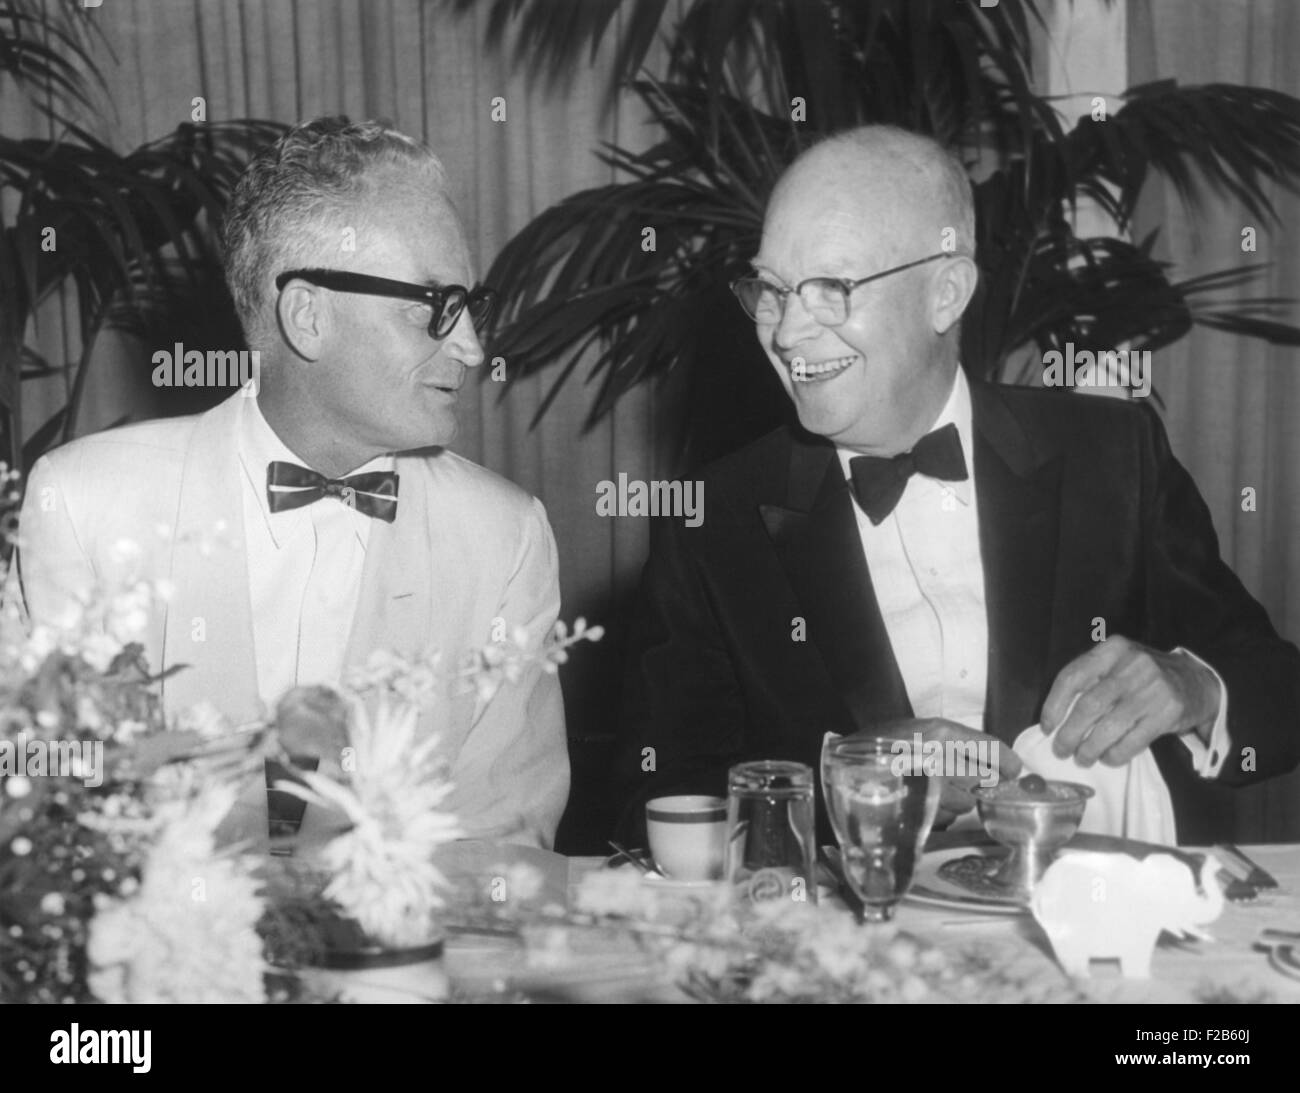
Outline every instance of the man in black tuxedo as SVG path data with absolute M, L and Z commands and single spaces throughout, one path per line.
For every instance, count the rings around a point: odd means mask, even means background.
M 633 626 L 616 779 L 627 807 L 619 833 L 639 841 L 644 801 L 672 793 L 725 794 L 728 766 L 755 757 L 794 759 L 816 767 L 824 732 L 860 732 L 889 721 L 932 740 L 1000 740 L 1004 776 L 1019 769 L 1009 743 L 1040 720 L 1057 756 L 1119 766 L 1150 747 L 1171 793 L 1181 841 L 1220 838 L 1211 804 L 1215 785 L 1241 785 L 1286 772 L 1300 760 L 1300 658 L 1220 558 L 1209 512 L 1149 408 L 1112 399 L 967 381 L 958 361 L 959 325 L 976 285 L 973 202 L 964 169 L 930 140 L 887 127 L 869 127 L 836 136 L 801 155 L 773 189 L 753 274 L 736 283 L 737 294 L 798 413 L 800 429 L 779 429 L 706 469 L 702 525 L 667 519 L 656 525 Z M 941 822 L 972 807 L 970 780 L 945 783 Z M 830 837 L 819 803 L 820 838 Z

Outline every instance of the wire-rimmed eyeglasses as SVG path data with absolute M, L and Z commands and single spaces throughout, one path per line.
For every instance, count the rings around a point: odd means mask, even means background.
M 733 281 L 731 288 L 746 313 L 757 323 L 776 324 L 782 319 L 787 299 L 791 293 L 797 292 L 804 306 L 816 321 L 826 326 L 838 326 L 848 320 L 850 295 L 857 288 L 868 283 L 941 258 L 954 256 L 952 252 L 941 252 L 855 280 L 826 277 L 817 277 L 806 279 L 793 288 L 781 287 L 760 276 L 746 276 Z

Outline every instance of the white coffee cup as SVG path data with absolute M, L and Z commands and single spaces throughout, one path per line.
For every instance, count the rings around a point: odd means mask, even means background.
M 685 881 L 719 880 L 723 874 L 727 824 L 727 803 L 725 798 L 700 795 L 681 795 L 652 799 L 646 803 L 646 826 L 651 853 L 658 868 L 670 879 Z

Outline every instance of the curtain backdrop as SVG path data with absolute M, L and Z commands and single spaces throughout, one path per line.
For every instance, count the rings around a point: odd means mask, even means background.
M 1154 355 L 1155 388 L 1166 402 L 1164 417 L 1176 454 L 1193 475 L 1212 512 L 1225 559 L 1268 610 L 1276 627 L 1291 640 L 1300 639 L 1300 394 L 1300 352 L 1198 328 L 1175 345 Z M 1223 82 L 1266 87 L 1300 97 L 1300 6 L 1292 0 L 1129 0 L 1129 85 L 1173 76 L 1183 85 Z M 1300 260 L 1297 256 L 1300 198 L 1278 190 L 1272 196 L 1280 220 L 1277 224 L 1256 223 L 1232 198 L 1211 196 L 1202 214 L 1188 215 L 1170 185 L 1157 180 L 1147 188 L 1133 234 L 1136 239 L 1159 227 L 1158 256 L 1172 262 L 1179 280 L 1215 270 L 1266 262 L 1270 269 L 1249 291 L 1253 294 L 1300 299 Z M 1300 839 L 1300 777 L 1299 773 L 1223 800 L 1236 816 L 1239 838 Z M 1255 228 L 1255 252 L 1243 251 L 1243 229 Z M 1248 488 L 1256 494 L 1253 512 L 1242 494 Z M 1293 306 L 1288 321 L 1300 319 Z

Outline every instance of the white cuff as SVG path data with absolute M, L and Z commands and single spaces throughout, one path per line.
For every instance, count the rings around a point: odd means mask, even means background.
M 1194 728 L 1179 734 L 1179 738 L 1191 754 L 1194 771 L 1204 779 L 1213 779 L 1218 776 L 1229 755 L 1231 743 L 1227 728 L 1228 696 L 1226 686 L 1216 670 L 1203 660 L 1183 647 L 1177 647 L 1173 651 L 1187 656 L 1212 673 L 1218 683 L 1220 696 L 1218 711 L 1213 726 L 1208 746 L 1200 737 Z

